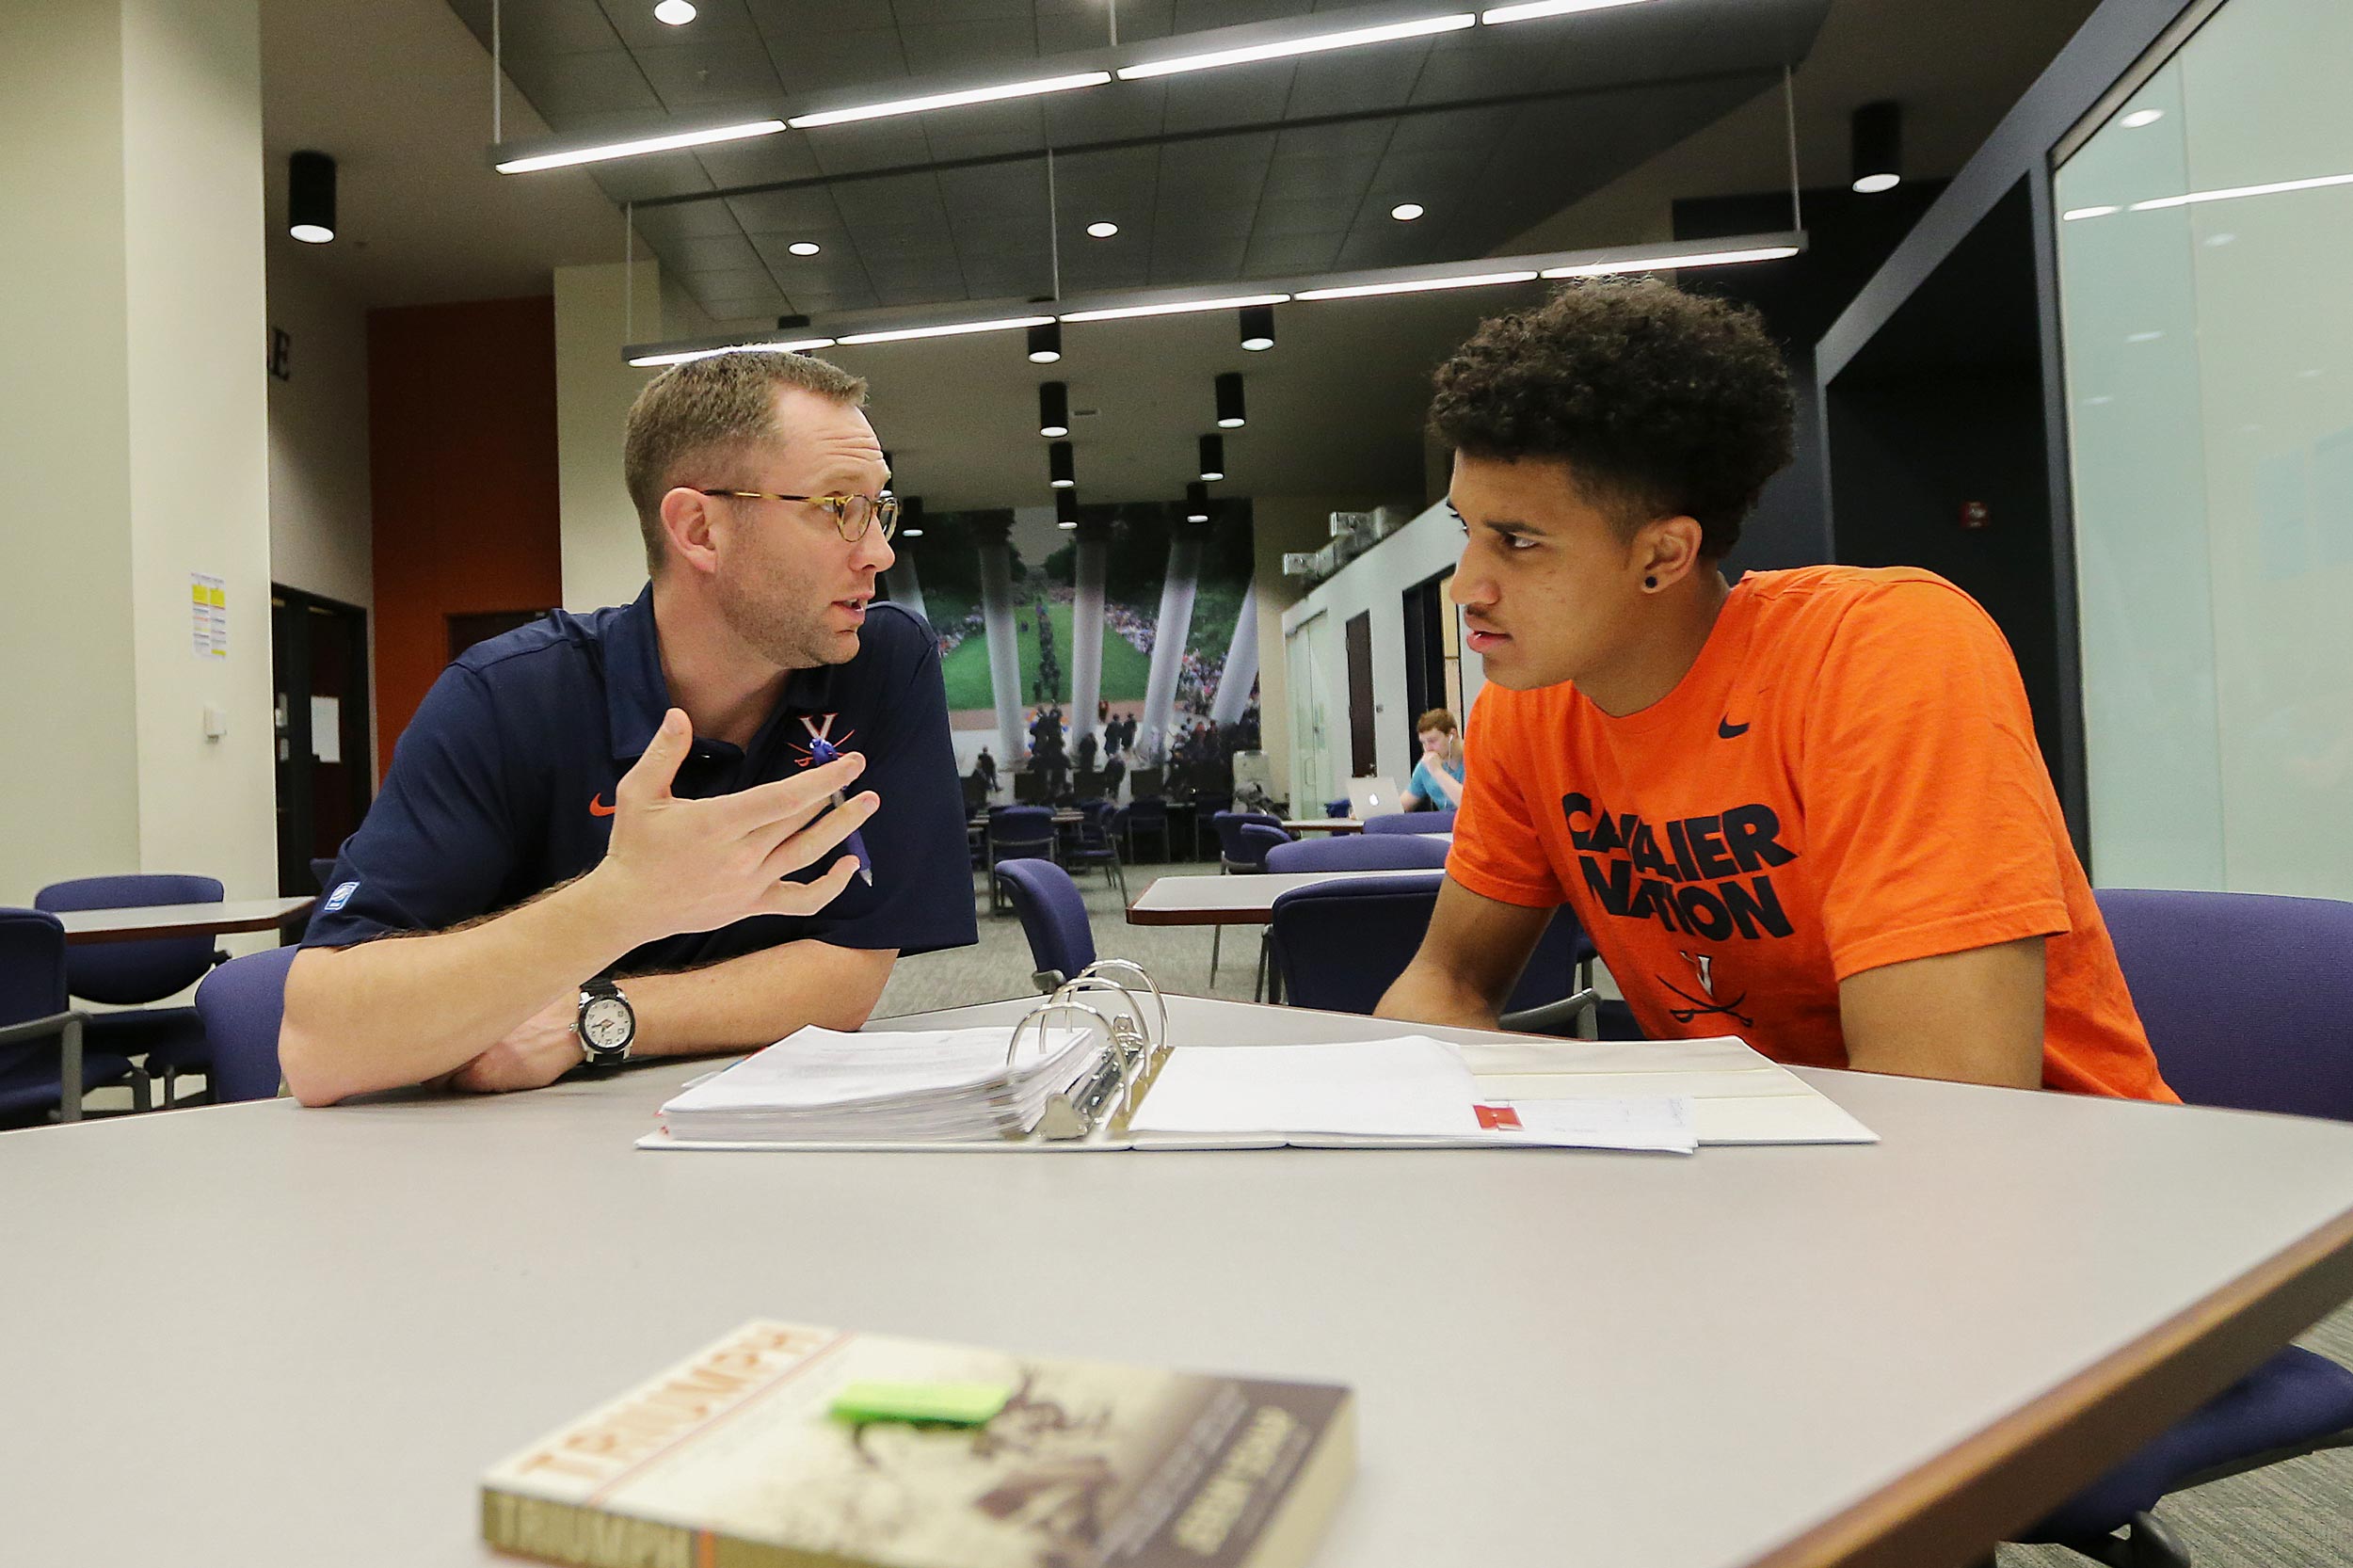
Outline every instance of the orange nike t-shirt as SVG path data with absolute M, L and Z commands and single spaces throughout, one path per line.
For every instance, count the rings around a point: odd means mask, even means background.
M 1844 1067 L 1838 983 L 1871 968 L 2039 936 L 2047 939 L 2044 1085 L 2057 1089 L 2170 1102 L 2037 747 L 2028 703 L 2009 648 L 1989 616 L 1961 590 L 1929 571 L 1826 567 L 1745 575 L 1731 591 L 1700 658 L 1666 698 L 1637 713 L 1612 719 L 1567 683 L 1522 693 L 1489 683 L 1476 700 L 1465 738 L 1469 776 L 1448 872 L 1470 890 L 1513 905 L 1568 906 L 1584 925 L 1649 1037 L 1737 1035 L 1784 1064 Z

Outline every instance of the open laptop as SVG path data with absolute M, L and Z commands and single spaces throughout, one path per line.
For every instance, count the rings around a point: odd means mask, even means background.
M 1370 776 L 1351 779 L 1349 789 L 1352 815 L 1361 820 L 1378 815 L 1394 814 L 1403 809 L 1400 792 L 1391 779 L 1385 776 Z

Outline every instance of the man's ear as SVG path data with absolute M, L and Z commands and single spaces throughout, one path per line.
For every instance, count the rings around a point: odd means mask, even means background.
M 1646 522 L 1637 535 L 1633 554 L 1637 574 L 1661 590 L 1674 585 L 1699 568 L 1701 561 L 1700 550 L 1704 535 L 1702 526 L 1689 516 L 1678 515 Z
M 689 488 L 675 488 L 664 493 L 661 504 L 661 515 L 666 540 L 665 558 L 681 563 L 690 570 L 708 573 L 716 569 L 716 542 L 713 529 L 724 526 L 718 515 L 719 501 Z

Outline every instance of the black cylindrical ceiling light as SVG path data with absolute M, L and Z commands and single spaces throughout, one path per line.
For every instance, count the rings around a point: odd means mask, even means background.
M 1215 380 L 1216 423 L 1221 429 L 1240 428 L 1246 424 L 1242 376 L 1238 371 L 1220 374 Z
M 1199 438 L 1199 478 L 1206 482 L 1225 479 L 1225 472 L 1222 435 L 1205 434 Z
M 900 497 L 900 510 L 897 531 L 898 536 L 904 538 L 921 537 L 923 533 L 923 502 L 920 496 Z
M 1062 356 L 1060 321 L 1050 321 L 1028 329 L 1028 359 L 1034 363 L 1049 363 L 1058 361 Z
M 1901 128 L 1899 104 L 1883 99 L 1856 107 L 1851 117 L 1852 190 L 1860 194 L 1874 194 L 1894 188 L 1901 181 Z
M 1075 468 L 1072 443 L 1066 440 L 1056 440 L 1049 445 L 1049 485 L 1057 490 L 1066 490 L 1075 487 Z
M 1209 521 L 1209 503 L 1206 482 L 1196 481 L 1187 483 L 1186 489 L 1185 520 L 1197 523 Z
M 1270 303 L 1241 307 L 1240 312 L 1240 344 L 1245 351 L 1260 351 L 1271 349 L 1274 344 L 1273 307 Z
M 1064 530 L 1075 530 L 1078 525 L 1078 504 L 1074 488 L 1063 488 L 1055 491 L 1055 504 L 1057 526 Z
M 1069 433 L 1069 420 L 1067 384 L 1061 381 L 1048 381 L 1039 385 L 1039 435 L 1049 439 L 1066 437 Z
M 288 171 L 288 220 L 290 236 L 303 243 L 325 244 L 335 239 L 336 205 L 336 165 L 331 155 L 317 151 L 298 151 L 290 154 Z

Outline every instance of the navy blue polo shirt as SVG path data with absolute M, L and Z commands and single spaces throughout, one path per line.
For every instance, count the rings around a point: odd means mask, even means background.
M 594 868 L 606 854 L 617 783 L 649 744 L 670 704 L 648 587 L 633 603 L 578 616 L 565 612 L 472 648 L 441 674 L 399 741 L 382 790 L 358 831 L 346 840 L 302 945 L 340 948 L 390 933 L 441 930 L 508 907 Z M 868 761 L 856 788 L 875 790 L 882 804 L 861 831 L 874 880 L 856 878 L 828 907 L 810 917 L 757 916 L 713 932 L 671 936 L 636 949 L 614 968 L 616 974 L 699 967 L 797 939 L 914 953 L 977 941 L 961 787 L 952 747 L 936 638 L 923 619 L 899 605 L 872 602 L 855 658 L 842 664 L 792 672 L 778 704 L 746 749 L 698 736 L 671 788 L 679 797 L 709 798 L 790 776 L 806 764 L 813 727 Z

